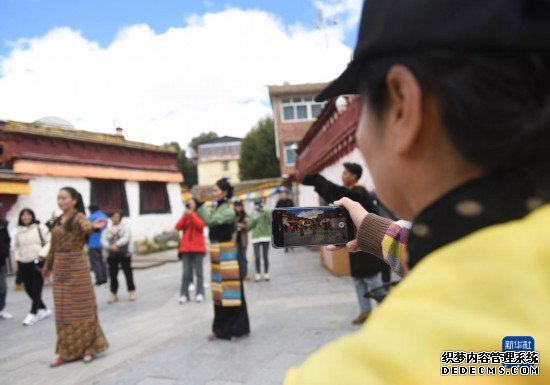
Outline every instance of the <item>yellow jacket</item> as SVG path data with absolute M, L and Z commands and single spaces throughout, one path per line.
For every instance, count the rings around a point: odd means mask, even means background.
M 360 331 L 346 336 L 325 346 L 308 358 L 300 367 L 291 369 L 287 374 L 285 385 L 358 384 L 437 384 L 441 383 L 512 384 L 550 384 L 550 205 L 545 205 L 521 219 L 484 228 L 434 251 L 425 257 L 389 295 Z M 540 353 L 539 376 L 440 376 L 442 352 L 446 350 L 479 351 L 501 351 L 504 336 L 533 336 L 536 350 Z

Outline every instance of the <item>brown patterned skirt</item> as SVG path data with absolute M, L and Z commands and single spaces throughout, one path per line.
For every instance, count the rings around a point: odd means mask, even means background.
M 108 348 L 108 343 L 99 324 L 95 295 L 90 275 L 88 262 L 82 252 L 68 252 L 56 251 L 54 257 L 54 278 L 53 282 L 57 340 L 56 353 L 63 359 L 67 361 L 79 359 L 88 354 L 98 354 Z

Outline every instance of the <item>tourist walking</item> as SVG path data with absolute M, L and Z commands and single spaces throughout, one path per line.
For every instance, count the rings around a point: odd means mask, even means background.
M 88 242 L 88 251 L 91 268 L 95 276 L 95 285 L 99 286 L 107 283 L 107 269 L 105 264 L 101 242 L 101 238 L 104 228 L 89 235 Z M 99 209 L 99 204 L 92 202 L 89 206 L 90 215 L 88 219 L 92 223 L 97 219 L 107 219 L 109 216 Z
M 111 222 L 110 226 L 104 230 L 100 241 L 102 246 L 106 252 L 110 275 L 110 295 L 107 303 L 113 303 L 119 300 L 117 293 L 119 287 L 118 276 L 119 270 L 122 269 L 126 279 L 128 295 L 128 298 L 131 302 L 136 300 L 135 286 L 131 264 L 131 255 L 129 248 L 131 237 L 131 232 L 129 227 L 126 223 L 122 222 L 122 213 L 117 211 L 110 216 Z
M 255 204 L 255 209 L 248 224 L 248 228 L 252 233 L 252 240 L 255 258 L 255 266 L 256 270 L 255 279 L 256 283 L 262 279 L 268 281 L 270 280 L 269 267 L 269 252 L 271 236 L 270 213 L 268 210 L 264 210 L 262 203 L 258 201 Z M 263 260 L 263 274 L 262 276 L 261 263 L 262 258 Z M 303 226 L 300 230 L 303 231 Z
M 51 246 L 42 272 L 44 277 L 54 274 L 53 284 L 57 337 L 56 352 L 59 356 L 49 365 L 53 367 L 60 366 L 66 362 L 82 359 L 86 363 L 91 362 L 98 353 L 102 352 L 108 348 L 108 344 L 99 323 L 94 290 L 91 280 L 88 261 L 83 253 L 83 249 L 87 242 L 86 237 L 94 231 L 105 227 L 106 219 L 97 219 L 91 224 L 85 214 L 84 206 L 81 195 L 73 187 L 64 187 L 59 192 L 57 198 L 58 205 L 63 214 L 54 221 L 51 233 Z
M 179 256 L 183 263 L 183 273 L 180 291 L 180 298 L 179 302 L 182 304 L 186 303 L 190 300 L 189 291 L 189 286 L 193 280 L 193 270 L 197 278 L 196 293 L 195 299 L 197 303 L 204 301 L 203 259 L 205 255 L 206 251 L 205 241 L 203 231 L 204 231 L 205 223 L 197 213 L 197 200 L 193 198 L 186 203 L 186 207 L 182 216 L 175 226 L 175 230 L 183 232 L 179 246 Z
M 214 319 L 212 331 L 208 339 L 228 339 L 233 341 L 242 336 L 248 335 L 250 331 L 249 321 L 243 286 L 236 254 L 235 244 L 232 240 L 235 214 L 235 210 L 230 206 L 229 201 L 233 194 L 233 188 L 226 179 L 219 179 L 213 187 L 212 192 L 217 204 L 211 209 L 201 202 L 198 213 L 209 228 L 212 288 L 214 307 Z
M 47 308 L 42 299 L 42 292 L 44 284 L 41 270 L 50 247 L 50 241 L 51 235 L 49 229 L 38 221 L 32 209 L 25 208 L 19 213 L 18 225 L 13 238 L 13 249 L 14 257 L 18 264 L 21 274 L 23 284 L 26 292 L 32 302 L 30 311 L 23 321 L 23 325 L 28 326 L 32 326 L 37 322 L 51 315 L 51 310 Z
M 248 218 L 242 201 L 236 201 L 234 204 L 234 208 L 236 213 L 235 220 L 235 242 L 237 250 L 237 259 L 239 264 L 241 279 L 248 279 L 248 262 L 247 257 L 248 235 L 248 226 L 247 222 Z
M 7 230 L 7 222 L 4 220 L 0 220 L 0 319 L 9 319 L 13 317 L 12 315 L 4 310 L 5 308 L 8 288 L 6 280 L 7 272 L 7 268 L 6 264 L 9 259 L 10 253 L 10 238 L 9 234 Z

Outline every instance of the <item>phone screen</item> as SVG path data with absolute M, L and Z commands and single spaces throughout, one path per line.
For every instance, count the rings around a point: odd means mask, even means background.
M 344 208 L 336 206 L 330 206 L 328 207 L 300 207 L 275 209 L 272 213 L 272 242 L 274 247 L 278 248 L 308 246 L 316 246 L 333 244 L 335 245 L 344 244 L 355 238 L 355 229 L 348 212 Z

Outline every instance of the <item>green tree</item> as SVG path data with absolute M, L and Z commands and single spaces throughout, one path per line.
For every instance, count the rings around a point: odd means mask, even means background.
M 205 133 L 201 133 L 201 134 L 193 138 L 189 144 L 189 147 L 193 149 L 193 150 L 197 155 L 198 146 L 203 143 L 218 138 L 218 134 L 212 131 Z
M 178 168 L 184 177 L 184 185 L 189 188 L 198 183 L 197 172 L 197 168 L 192 159 L 187 157 L 186 151 L 180 147 L 178 142 L 173 141 L 162 145 L 166 148 L 172 148 L 178 151 L 177 161 L 178 163 Z
M 266 117 L 259 121 L 244 138 L 241 147 L 241 153 L 239 162 L 240 176 L 241 180 L 261 179 L 280 176 L 280 167 L 278 159 L 276 157 L 276 149 L 274 129 L 274 123 L 272 118 Z

